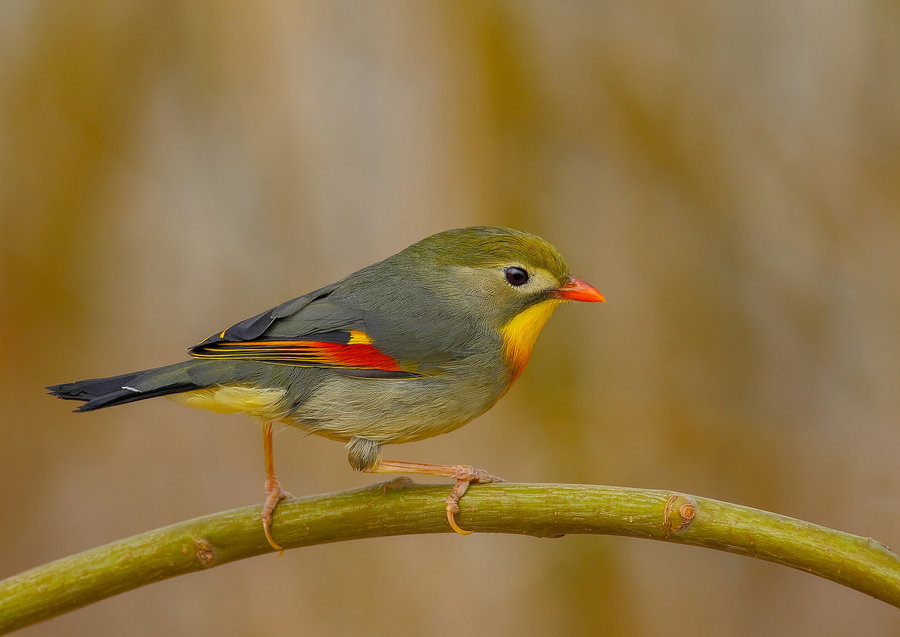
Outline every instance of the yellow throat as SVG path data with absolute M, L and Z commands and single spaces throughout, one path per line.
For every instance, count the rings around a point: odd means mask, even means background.
M 560 299 L 550 299 L 534 305 L 517 315 L 500 329 L 503 338 L 505 354 L 513 372 L 510 384 L 517 379 L 527 364 L 534 344 L 542 328 L 555 309 L 563 301 Z

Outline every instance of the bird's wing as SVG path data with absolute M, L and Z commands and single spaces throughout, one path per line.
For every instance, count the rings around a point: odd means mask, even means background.
M 367 330 L 367 322 L 374 322 L 368 314 L 330 297 L 337 284 L 333 284 L 287 302 L 260 314 L 240 322 L 198 344 L 189 350 L 192 357 L 211 359 L 240 359 L 303 367 L 325 367 L 343 370 L 354 375 L 383 378 L 409 378 L 417 375 L 413 365 L 406 364 L 381 349 Z

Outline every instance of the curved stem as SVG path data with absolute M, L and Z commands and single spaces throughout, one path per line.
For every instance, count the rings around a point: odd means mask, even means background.
M 900 557 L 878 542 L 776 514 L 709 499 L 665 491 L 585 485 L 501 483 L 474 486 L 460 503 L 459 523 L 478 532 L 526 534 L 541 537 L 556 537 L 567 534 L 613 534 L 690 544 L 760 558 L 816 574 L 900 607 Z M 131 589 L 174 576 L 273 551 L 265 537 L 259 521 L 259 506 L 251 506 L 193 519 L 127 538 L 40 566 L 0 582 L 0 635 Z M 273 517 L 272 534 L 286 549 L 361 538 L 423 533 L 452 532 L 446 521 L 444 506 L 449 487 L 417 485 L 404 478 L 366 488 L 281 501 Z

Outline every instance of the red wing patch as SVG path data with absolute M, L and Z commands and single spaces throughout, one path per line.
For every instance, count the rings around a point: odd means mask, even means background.
M 387 372 L 403 372 L 397 360 L 376 348 L 365 334 L 356 331 L 340 333 L 343 337 L 335 338 L 336 333 L 322 334 L 323 340 L 283 340 L 223 341 L 197 346 L 191 350 L 191 355 L 200 358 L 244 359 L 287 365 L 340 368 L 345 369 L 379 370 Z

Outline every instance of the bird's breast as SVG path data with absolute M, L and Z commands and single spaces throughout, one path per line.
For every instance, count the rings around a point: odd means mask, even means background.
M 284 420 L 309 432 L 339 440 L 348 440 L 354 436 L 385 443 L 398 443 L 414 441 L 451 431 L 465 424 L 488 409 L 501 396 L 503 385 L 500 370 L 474 363 L 459 369 L 435 376 L 423 376 L 404 379 L 377 379 L 338 375 L 331 376 L 303 403 L 297 406 Z

